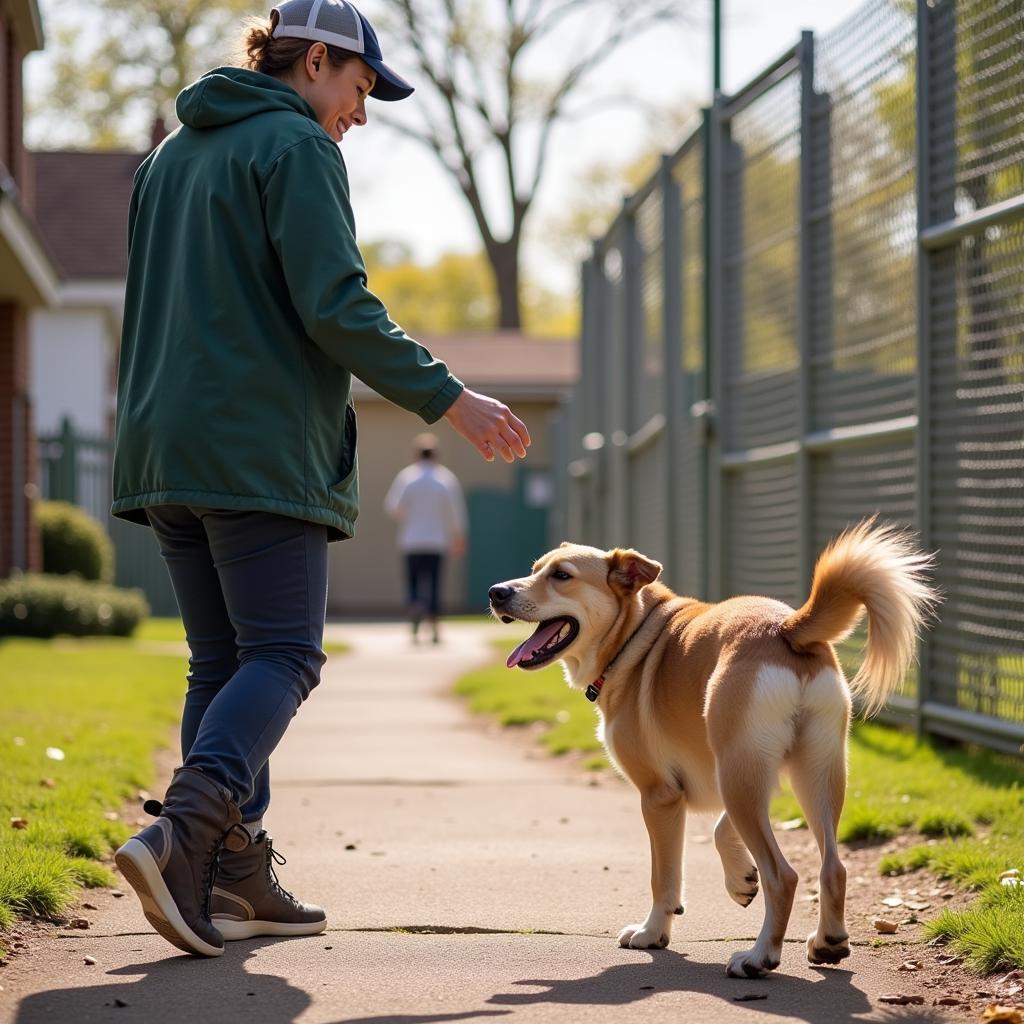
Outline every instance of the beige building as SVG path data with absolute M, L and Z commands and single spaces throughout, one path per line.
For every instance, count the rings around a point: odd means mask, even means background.
M 458 476 L 467 500 L 469 527 L 466 555 L 447 564 L 443 594 L 443 611 L 486 611 L 488 584 L 526 572 L 531 561 L 548 547 L 548 508 L 552 495 L 552 443 L 550 422 L 577 376 L 577 345 L 575 341 L 526 339 L 516 331 L 417 339 L 471 388 L 507 403 L 528 426 L 533 441 L 526 460 L 509 465 L 499 459 L 489 464 L 442 420 L 428 428 L 418 417 L 395 406 L 357 382 L 354 389 L 358 417 L 360 509 L 355 538 L 332 545 L 328 602 L 329 615 L 340 616 L 400 615 L 404 602 L 404 566 L 396 544 L 396 524 L 382 511 L 385 495 L 396 474 L 414 459 L 413 438 L 427 428 L 440 438 L 440 461 Z

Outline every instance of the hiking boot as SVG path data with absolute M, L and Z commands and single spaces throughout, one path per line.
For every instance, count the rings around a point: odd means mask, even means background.
M 216 881 L 212 890 L 211 907 L 212 922 L 227 941 L 261 936 L 300 936 L 318 934 L 326 928 L 326 915 L 321 907 L 302 903 L 280 886 L 273 863 L 284 864 L 287 860 L 273 848 L 271 837 L 263 830 L 253 840 L 250 847 L 240 852 L 223 852 Z
M 177 768 L 163 802 L 147 800 L 143 809 L 158 816 L 155 822 L 130 839 L 115 853 L 115 863 L 140 898 L 145 916 L 160 935 L 180 949 L 196 955 L 217 956 L 223 954 L 224 940 L 210 920 L 210 895 L 222 846 L 240 851 L 250 844 L 250 834 L 240 825 L 240 813 L 228 790 L 196 768 Z

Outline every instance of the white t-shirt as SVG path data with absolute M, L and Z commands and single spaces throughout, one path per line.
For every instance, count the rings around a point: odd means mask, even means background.
M 398 543 L 401 550 L 407 553 L 427 552 L 442 553 L 447 552 L 454 537 L 464 536 L 466 529 L 466 510 L 462 491 L 457 479 L 451 471 L 428 460 L 422 460 L 403 469 L 395 478 L 385 498 L 385 511 L 399 522 Z

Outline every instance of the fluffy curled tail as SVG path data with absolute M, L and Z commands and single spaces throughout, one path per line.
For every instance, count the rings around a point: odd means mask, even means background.
M 868 620 L 868 642 L 864 661 L 850 685 L 852 693 L 861 699 L 867 716 L 879 710 L 902 681 L 915 655 L 918 634 L 940 599 L 937 591 L 928 583 L 928 571 L 934 566 L 934 558 L 917 550 L 909 533 L 890 525 L 878 525 L 873 517 L 845 531 L 823 551 L 815 566 L 810 598 L 782 623 L 781 636 L 798 652 L 817 642 L 842 640 L 854 629 L 866 609 Z

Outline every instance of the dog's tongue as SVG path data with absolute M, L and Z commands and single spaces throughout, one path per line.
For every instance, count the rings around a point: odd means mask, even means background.
M 512 668 L 518 665 L 521 661 L 530 659 L 544 646 L 556 636 L 564 625 L 563 620 L 557 620 L 551 623 L 543 624 L 525 641 L 514 650 L 507 659 L 507 667 Z

